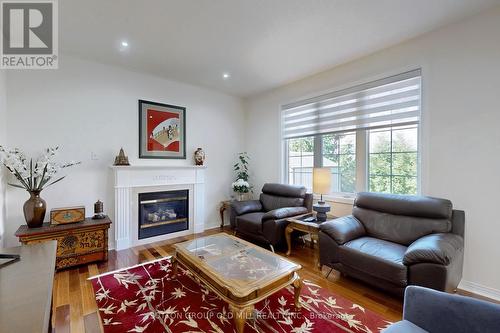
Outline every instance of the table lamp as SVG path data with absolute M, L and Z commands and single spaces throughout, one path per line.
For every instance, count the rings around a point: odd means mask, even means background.
M 323 200 L 322 195 L 330 193 L 331 189 L 331 168 L 313 168 L 313 193 L 320 194 L 320 199 L 317 204 L 313 204 L 313 210 L 317 213 L 316 218 L 318 222 L 322 222 L 326 221 L 327 215 L 326 213 L 330 211 L 330 206 L 326 204 Z

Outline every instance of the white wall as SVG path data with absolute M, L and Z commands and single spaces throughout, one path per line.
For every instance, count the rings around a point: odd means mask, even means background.
M 374 54 L 249 99 L 245 101 L 247 124 L 246 142 L 248 152 L 252 158 L 255 182 L 258 189 L 265 181 L 280 181 L 280 152 L 279 111 L 280 105 L 323 92 L 332 91 L 359 83 L 420 67 L 423 71 L 422 170 L 423 184 L 421 193 L 451 199 L 455 207 L 466 211 L 466 249 L 463 288 L 500 298 L 500 248 L 499 244 L 500 228 L 497 211 L 500 185 L 500 129 L 500 45 L 499 41 L 500 23 L 500 6 L 495 9 Z
M 5 70 L 0 70 L 0 145 L 6 145 L 6 132 L 7 128 L 6 123 L 7 118 L 6 105 L 6 74 Z M 6 211 L 5 207 L 6 203 L 5 180 L 5 170 L 0 164 L 0 247 L 3 247 L 4 238 L 3 236 L 4 232 L 6 216 Z
M 93 203 L 99 199 L 104 202 L 106 212 L 113 218 L 114 206 L 112 176 L 110 168 L 119 149 L 123 147 L 131 162 L 172 165 L 194 165 L 192 155 L 197 147 L 203 147 L 207 154 L 206 204 L 206 228 L 219 225 L 218 202 L 230 196 L 230 186 L 233 177 L 232 166 L 238 153 L 244 147 L 244 115 L 240 99 L 206 89 L 129 71 L 116 67 L 81 60 L 63 54 L 60 58 L 60 68 L 56 70 L 24 71 L 10 71 L 7 84 L 8 104 L 8 128 L 7 133 L 10 145 L 15 145 L 29 152 L 38 152 L 46 146 L 61 146 L 60 160 L 77 160 L 83 162 L 81 166 L 68 170 L 66 179 L 42 192 L 41 196 L 47 201 L 48 209 L 76 205 L 86 205 L 87 215 L 93 215 Z M 138 99 L 144 99 L 187 107 L 187 160 L 138 160 Z M 17 244 L 17 240 L 13 235 L 18 226 L 23 224 L 22 205 L 29 195 L 20 189 L 8 188 L 7 209 L 9 222 L 6 229 L 6 240 L 9 245 Z M 91 152 L 95 152 L 99 159 L 91 161 Z

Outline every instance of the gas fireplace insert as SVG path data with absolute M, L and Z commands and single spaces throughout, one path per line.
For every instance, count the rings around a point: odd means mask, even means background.
M 189 201 L 189 190 L 175 190 L 173 191 L 142 193 L 139 194 L 139 219 L 138 223 L 139 233 L 139 239 L 163 235 L 189 229 L 189 209 L 188 205 Z

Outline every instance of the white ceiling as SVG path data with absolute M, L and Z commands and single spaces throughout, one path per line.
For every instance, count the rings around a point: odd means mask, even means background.
M 150 73 L 175 80 L 208 87 L 238 96 L 249 96 L 307 76 L 400 42 L 500 3 L 500 0 L 59 0 L 60 51 L 85 58 Z M 129 42 L 128 50 L 120 51 L 120 42 L 125 39 Z M 222 78 L 222 72 L 230 72 L 231 78 L 226 80 Z

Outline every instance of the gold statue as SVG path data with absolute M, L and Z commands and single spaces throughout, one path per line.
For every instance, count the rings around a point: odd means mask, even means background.
M 114 166 L 129 166 L 130 164 L 128 160 L 128 158 L 125 154 L 123 148 L 121 148 L 119 154 L 115 158 Z

